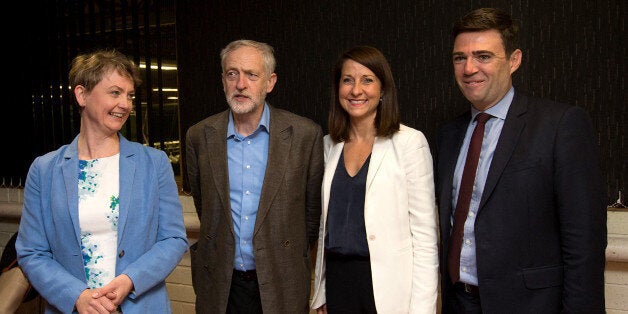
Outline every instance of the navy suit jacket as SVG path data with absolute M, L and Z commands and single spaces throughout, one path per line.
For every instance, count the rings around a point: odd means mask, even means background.
M 604 278 L 606 235 L 606 210 L 604 186 L 600 169 L 599 152 L 589 118 L 582 108 L 526 96 L 516 92 L 504 124 L 489 171 L 474 226 L 476 242 L 477 273 L 483 313 L 605 313 Z M 471 115 L 468 111 L 440 129 L 437 144 L 437 195 L 439 207 L 441 240 L 440 255 L 443 313 L 449 313 L 451 302 L 449 294 L 451 283 L 446 267 L 451 228 L 453 178 L 456 162 Z

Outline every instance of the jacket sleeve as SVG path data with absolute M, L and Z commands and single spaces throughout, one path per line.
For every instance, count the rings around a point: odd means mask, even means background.
M 49 204 L 46 200 L 50 197 L 46 182 L 47 172 L 49 163 L 38 157 L 32 164 L 29 170 L 25 184 L 23 209 L 16 242 L 16 248 L 19 264 L 30 282 L 45 300 L 63 313 L 71 313 L 80 293 L 88 287 L 86 283 L 67 270 L 57 259 L 64 259 L 65 264 L 75 260 L 81 261 L 80 253 L 77 249 L 76 254 L 72 255 L 70 247 L 76 244 L 69 239 L 65 243 L 57 245 L 65 248 L 53 257 L 53 249 L 50 245 L 48 232 L 57 232 L 53 230 L 47 230 L 46 220 L 52 219 Z M 73 227 L 70 222 L 58 220 L 55 226 L 59 228 L 69 229 L 69 232 L 73 232 Z M 77 268 L 84 274 L 83 264 L 76 264 Z
M 558 123 L 556 136 L 554 160 L 555 160 L 554 188 L 561 233 L 564 269 L 564 290 L 562 294 L 564 311 L 570 313 L 603 313 L 605 308 L 604 290 L 605 249 L 607 244 L 606 231 L 606 207 L 604 186 L 600 168 L 599 151 L 590 121 L 585 111 L 579 107 L 574 106 L 566 110 Z
M 437 224 L 433 168 L 432 158 L 427 140 L 422 133 L 415 131 L 405 144 L 404 163 L 403 167 L 405 171 L 407 181 L 405 185 L 408 190 L 409 202 L 410 227 L 413 251 L 412 291 L 410 309 L 410 313 L 435 313 L 438 290 L 438 271 Z

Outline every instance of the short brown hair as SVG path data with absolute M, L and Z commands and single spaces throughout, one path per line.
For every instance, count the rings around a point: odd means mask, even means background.
M 480 8 L 469 12 L 459 19 L 453 26 L 452 33 L 454 40 L 460 33 L 469 32 L 476 32 L 496 29 L 500 34 L 507 57 L 514 51 L 519 48 L 519 40 L 518 35 L 519 27 L 509 14 L 502 10 L 497 8 Z
M 103 49 L 90 53 L 82 54 L 75 57 L 72 61 L 69 73 L 69 83 L 72 89 L 79 85 L 83 86 L 87 92 L 91 92 L 96 85 L 103 79 L 106 74 L 113 70 L 117 71 L 121 75 L 130 78 L 133 82 L 135 86 L 139 86 L 142 82 L 139 69 L 132 60 L 120 52 L 114 49 Z M 79 112 L 83 111 L 84 107 L 79 106 Z
M 87 91 L 91 91 L 103 78 L 103 76 L 112 70 L 116 70 L 120 75 L 125 76 L 133 80 L 134 86 L 139 86 L 142 82 L 138 68 L 132 60 L 120 52 L 114 49 L 100 50 L 90 53 L 78 55 L 73 59 L 69 73 L 69 83 L 72 88 L 78 85 L 82 85 Z

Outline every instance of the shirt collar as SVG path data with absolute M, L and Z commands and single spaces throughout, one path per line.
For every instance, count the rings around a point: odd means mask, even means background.
M 254 134 L 261 130 L 265 131 L 269 134 L 270 109 L 265 101 L 262 115 L 255 132 L 252 133 Z M 236 132 L 232 113 L 230 111 L 227 129 L 227 138 L 237 137 L 239 136 Z
M 514 95 L 514 88 L 513 85 L 501 100 L 495 105 L 483 112 L 490 114 L 492 117 L 496 117 L 500 119 L 505 120 Z M 476 115 L 481 112 L 471 106 L 471 111 L 472 115 L 471 120 L 472 122 L 474 120 Z

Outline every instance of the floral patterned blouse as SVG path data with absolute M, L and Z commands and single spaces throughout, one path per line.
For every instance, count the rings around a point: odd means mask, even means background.
M 87 283 L 90 288 L 97 288 L 105 285 L 115 278 L 116 253 L 117 249 L 117 231 L 119 212 L 119 154 L 108 157 L 90 160 L 79 160 L 78 184 L 79 206 L 79 221 L 81 233 L 81 245 Z

